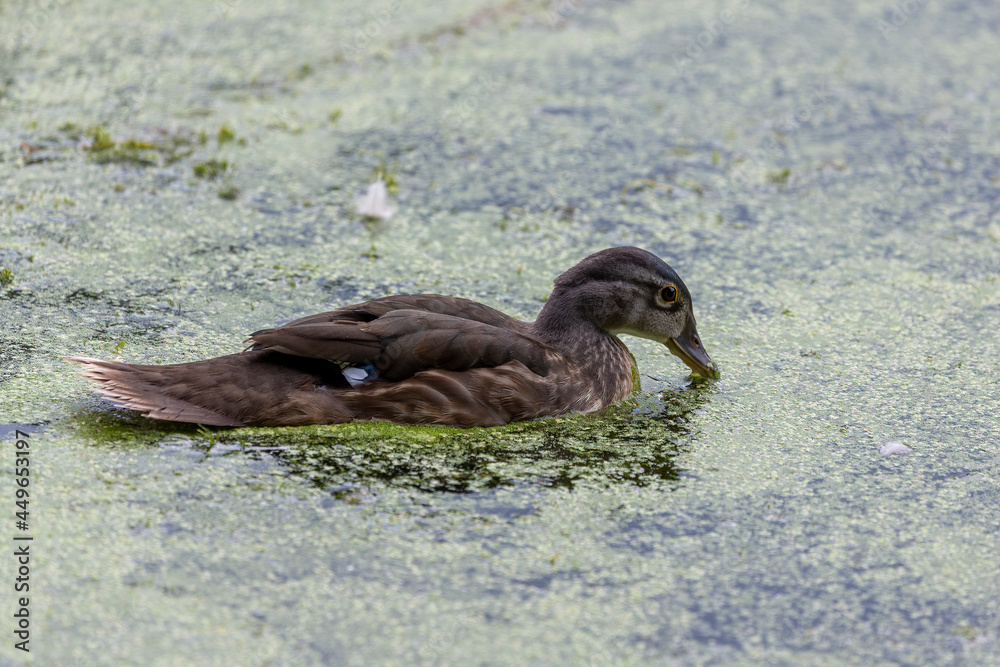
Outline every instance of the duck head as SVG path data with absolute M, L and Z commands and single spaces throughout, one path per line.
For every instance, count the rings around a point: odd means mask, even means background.
M 719 377 L 718 369 L 705 350 L 698 333 L 689 290 L 673 269 L 655 255 L 635 247 L 617 247 L 601 251 L 586 258 L 557 278 L 553 292 L 537 321 L 543 328 L 568 331 L 582 319 L 611 334 L 628 334 L 661 342 L 696 374 L 713 378 Z

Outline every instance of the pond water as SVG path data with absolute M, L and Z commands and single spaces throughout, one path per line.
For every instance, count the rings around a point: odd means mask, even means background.
M 47 3 L 0 0 L 0 408 L 4 502 L 13 502 L 15 428 L 31 426 L 31 654 L 15 650 L 6 624 L 0 660 L 11 664 L 622 664 L 994 664 L 1000 662 L 1000 215 L 1000 8 L 985 0 L 891 3 L 575 1 L 315 2 Z M 158 364 L 238 352 L 247 333 L 314 312 L 391 293 L 432 292 L 470 297 L 529 320 L 539 311 L 555 276 L 592 251 L 623 243 L 647 247 L 675 267 L 692 291 L 701 335 L 722 376 L 698 382 L 660 345 L 629 338 L 643 377 L 642 393 L 608 413 L 465 431 L 372 424 L 276 429 L 209 430 L 144 420 L 96 399 L 64 353 Z M 376 225 L 354 215 L 354 198 L 381 173 L 389 182 L 399 213 Z M 913 448 L 905 457 L 879 454 L 888 441 Z M 14 581 L 14 559 L 3 558 L 0 577 Z

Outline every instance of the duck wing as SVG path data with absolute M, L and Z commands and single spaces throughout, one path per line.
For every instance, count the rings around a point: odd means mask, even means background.
M 286 323 L 283 327 L 329 322 L 344 321 L 369 322 L 397 310 L 410 310 L 441 314 L 478 322 L 522 333 L 527 331 L 527 324 L 491 307 L 468 299 L 432 294 L 408 294 L 385 297 L 347 306 L 331 311 L 308 316 Z
M 546 376 L 557 353 L 542 343 L 518 331 L 455 315 L 411 309 L 389 309 L 393 304 L 370 303 L 300 319 L 279 327 L 255 332 L 250 337 L 254 349 L 267 349 L 286 354 L 338 362 L 345 367 L 365 368 L 371 371 L 366 379 L 403 380 L 425 370 L 463 371 L 479 367 L 496 367 L 516 360 L 538 376 Z M 372 319 L 350 319 L 342 317 L 345 311 L 356 316 L 363 315 Z M 489 317 L 489 312 L 478 311 L 473 314 Z M 384 313 L 372 315 L 384 309 Z

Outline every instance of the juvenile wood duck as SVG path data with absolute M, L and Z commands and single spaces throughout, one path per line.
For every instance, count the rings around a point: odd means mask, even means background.
M 593 254 L 558 277 L 551 295 L 534 322 L 522 322 L 492 308 L 467 299 L 427 294 L 390 296 L 295 320 L 282 326 L 251 333 L 245 352 L 202 361 L 170 365 L 138 365 L 80 357 L 66 357 L 84 366 L 83 375 L 99 385 L 97 390 L 115 403 L 156 419 L 223 426 L 274 426 L 339 423 L 357 420 L 381 420 L 405 424 L 436 424 L 466 427 L 495 425 L 568 413 L 597 411 L 632 394 L 639 387 L 635 360 L 617 334 L 628 334 L 662 342 L 696 374 L 718 378 L 718 371 L 698 337 L 691 296 L 681 278 L 657 256 L 635 247 L 615 247 Z

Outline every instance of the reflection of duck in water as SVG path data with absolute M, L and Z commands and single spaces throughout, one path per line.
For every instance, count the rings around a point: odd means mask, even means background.
M 250 335 L 253 346 L 242 353 L 186 364 L 148 366 L 74 357 L 69 358 L 85 366 L 84 376 L 100 384 L 98 390 L 116 403 L 157 419 L 225 426 L 322 424 L 375 419 L 400 423 L 487 426 L 568 413 L 597 411 L 632 394 L 638 387 L 634 358 L 616 334 L 625 333 L 662 342 L 696 373 L 716 378 L 716 367 L 700 343 L 688 289 L 674 271 L 657 257 L 635 247 L 618 247 L 593 254 L 557 278 L 553 292 L 534 323 L 521 322 L 487 306 L 465 299 L 435 295 L 391 296 L 307 317 Z

